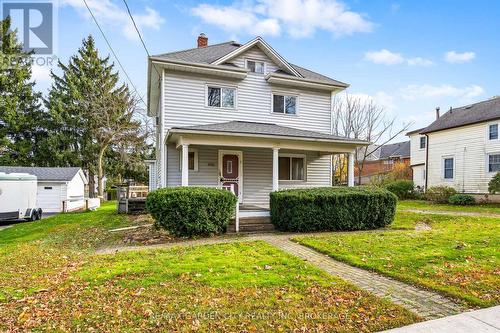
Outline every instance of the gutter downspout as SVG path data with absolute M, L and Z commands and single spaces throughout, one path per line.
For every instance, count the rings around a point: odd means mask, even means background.
M 429 145 L 429 138 L 428 134 L 425 134 L 426 140 L 426 151 L 425 168 L 425 185 L 424 192 L 426 192 L 428 187 L 428 163 Z

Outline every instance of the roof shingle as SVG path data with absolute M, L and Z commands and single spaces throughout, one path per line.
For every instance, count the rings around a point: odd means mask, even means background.
M 9 173 L 26 173 L 31 174 L 37 176 L 38 181 L 71 181 L 75 176 L 82 168 L 76 167 L 30 167 L 8 166 L 0 166 L 0 172 Z

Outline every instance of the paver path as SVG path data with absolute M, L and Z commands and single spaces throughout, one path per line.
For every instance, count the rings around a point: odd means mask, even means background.
M 417 209 L 403 209 L 405 210 L 401 210 L 401 212 L 424 214 L 446 215 L 461 216 L 482 217 L 496 217 L 500 218 L 500 214 L 491 213 L 475 212 L 469 212 L 447 211 L 437 211 L 433 210 Z
M 333 259 L 304 246 L 291 241 L 288 237 L 278 236 L 267 236 L 263 235 L 261 239 L 276 247 L 305 260 L 328 273 L 339 277 L 355 285 L 380 297 L 389 299 L 393 302 L 402 306 L 426 319 L 434 319 L 456 314 L 466 311 L 467 308 L 456 303 L 451 300 L 436 293 L 424 290 L 396 280 L 382 276 L 373 272 L 351 266 Z
M 195 240 L 164 244 L 144 246 L 133 246 L 102 249 L 97 252 L 101 254 L 110 254 L 118 252 L 151 249 L 171 248 L 181 246 L 193 246 L 252 241 L 262 240 L 286 252 L 302 259 L 332 275 L 337 276 L 359 287 L 380 297 L 385 298 L 410 310 L 425 319 L 434 319 L 456 314 L 467 311 L 467 308 L 456 303 L 451 300 L 436 293 L 420 289 L 405 283 L 362 269 L 343 263 L 309 248 L 291 241 L 290 238 L 297 234 L 252 234 Z

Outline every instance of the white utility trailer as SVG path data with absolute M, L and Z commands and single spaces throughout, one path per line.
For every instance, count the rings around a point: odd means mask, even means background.
M 41 219 L 42 215 L 42 210 L 37 207 L 37 177 L 33 175 L 25 173 L 0 173 L 0 220 L 15 220 L 24 219 L 32 221 Z

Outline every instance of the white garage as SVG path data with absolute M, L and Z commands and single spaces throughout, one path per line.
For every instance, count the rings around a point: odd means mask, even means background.
M 0 166 L 0 172 L 11 173 L 28 173 L 37 176 L 38 181 L 37 192 L 37 207 L 39 207 L 45 212 L 65 212 L 77 210 L 85 208 L 85 187 L 88 183 L 87 179 L 83 171 L 77 167 L 22 167 Z

